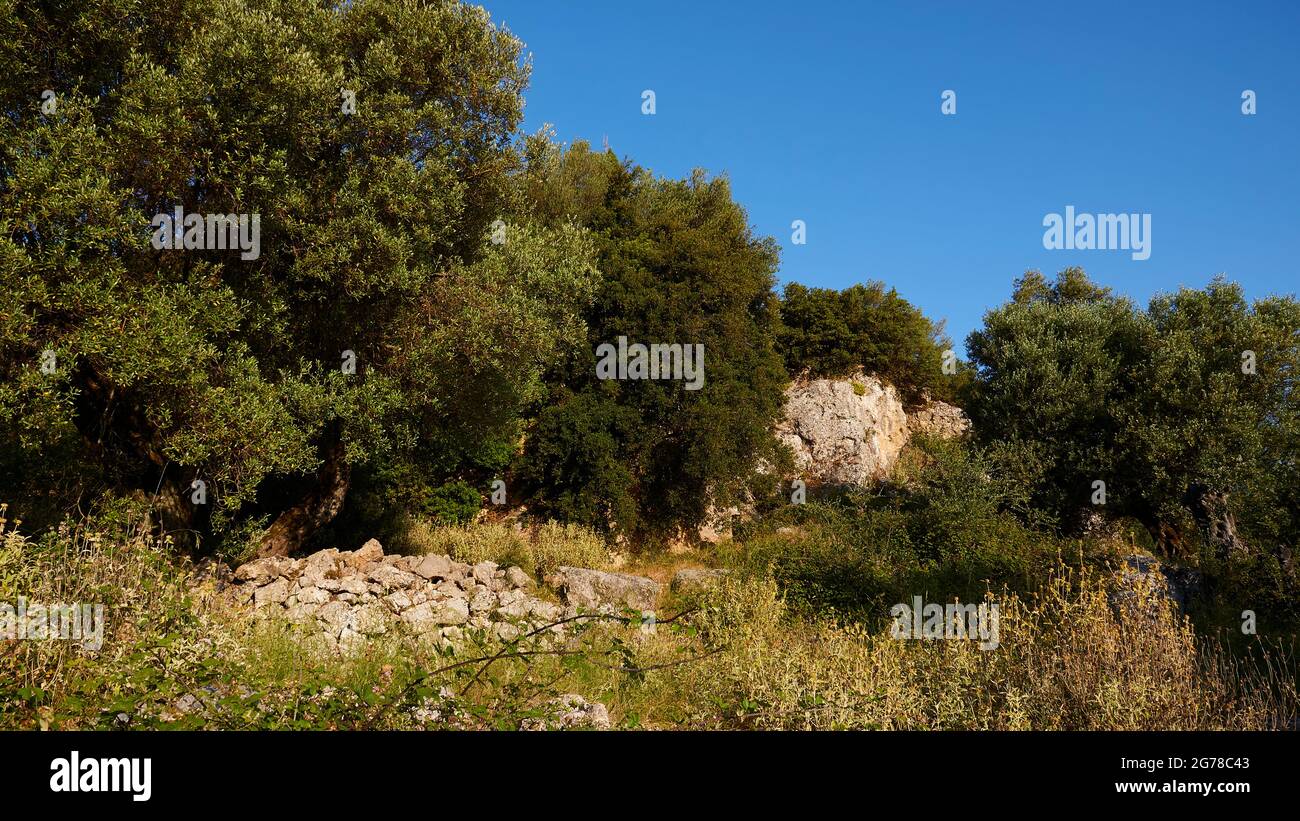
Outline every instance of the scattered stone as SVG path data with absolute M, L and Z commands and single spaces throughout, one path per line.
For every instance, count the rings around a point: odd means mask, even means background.
M 301 602 L 285 610 L 285 617 L 290 623 L 297 624 L 310 624 L 314 621 L 319 610 L 320 606 L 316 604 Z
M 534 580 L 520 567 L 501 568 L 491 561 L 470 566 L 441 555 L 412 557 L 383 555 L 379 542 L 370 539 L 358 552 L 323 550 L 299 561 L 277 557 L 250 562 L 238 570 L 227 594 L 242 605 L 252 604 L 258 618 L 282 618 L 286 621 L 316 631 L 324 647 L 344 654 L 362 648 L 370 637 L 404 632 L 443 648 L 461 643 L 470 632 L 509 639 L 559 619 L 564 612 L 558 605 L 529 595 Z M 580 601 L 584 607 L 625 605 L 647 610 L 659 592 L 658 584 L 646 578 L 564 567 L 570 606 Z
M 317 613 L 317 617 L 331 635 L 337 638 L 344 628 L 348 627 L 354 622 L 353 609 L 345 602 L 336 600 L 323 605 Z
M 420 578 L 414 574 L 398 568 L 390 564 L 379 564 L 368 572 L 367 578 L 382 586 L 383 591 L 389 591 L 411 587 L 420 582 Z
M 472 596 L 469 602 L 469 609 L 471 613 L 477 614 L 486 613 L 492 610 L 497 604 L 497 597 L 489 588 L 483 587 L 479 587 Z
M 452 571 L 452 563 L 449 557 L 441 555 L 426 555 L 416 564 L 412 568 L 413 572 L 424 578 L 429 580 L 450 578 Z
M 407 609 L 401 614 L 401 618 L 411 631 L 418 635 L 427 633 L 439 627 L 439 623 L 435 615 L 435 606 L 431 603 L 424 603 Z
M 399 613 L 411 607 L 415 604 L 406 592 L 400 590 L 382 598 L 392 612 Z
M 297 595 L 297 599 L 300 604 L 314 604 L 318 605 L 326 603 L 330 600 L 330 596 L 328 592 L 317 587 L 308 587 L 300 590 Z
M 350 567 L 361 570 L 365 569 L 370 563 L 379 561 L 384 556 L 382 547 L 378 540 L 371 538 L 360 549 L 348 555 L 346 562 Z
M 344 592 L 359 596 L 368 592 L 369 588 L 364 580 L 355 576 L 350 576 L 340 580 L 338 589 Z
M 494 574 L 498 566 L 495 562 L 488 561 L 484 561 L 473 566 L 472 573 L 474 580 L 482 584 L 490 587 L 492 583 Z
M 521 568 L 517 566 L 512 566 L 505 571 L 505 579 L 511 588 L 525 589 L 531 586 L 532 580 L 528 574 Z
M 530 731 L 560 729 L 583 729 L 608 730 L 611 726 L 607 708 L 601 702 L 589 702 L 579 694 L 564 694 L 548 701 L 545 706 L 546 717 L 525 719 L 521 724 L 521 729 Z
M 670 584 L 671 589 L 675 592 L 684 594 L 698 592 L 716 585 L 729 575 L 730 571 L 726 569 L 716 568 L 712 569 L 683 569 L 676 572 Z
M 440 603 L 435 612 L 435 618 L 441 625 L 455 625 L 464 624 L 469 618 L 469 606 L 464 598 L 452 598 Z
M 285 557 L 268 557 L 247 563 L 237 568 L 234 573 L 235 580 L 241 582 L 252 582 L 256 584 L 266 584 L 280 576 L 287 576 L 296 569 L 296 561 Z

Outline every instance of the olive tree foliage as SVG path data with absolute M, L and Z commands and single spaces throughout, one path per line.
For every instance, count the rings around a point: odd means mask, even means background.
M 1189 550 L 1189 529 L 1200 533 L 1203 543 L 1219 558 L 1248 551 L 1296 544 L 1300 514 L 1295 487 L 1300 428 L 1296 379 L 1300 369 L 1300 306 L 1292 297 L 1272 297 L 1249 303 L 1238 286 L 1217 278 L 1202 290 L 1185 288 L 1153 298 L 1145 310 L 1090 282 L 1081 269 L 1066 269 L 1051 284 L 1035 271 L 1018 280 L 1012 301 L 986 314 L 983 327 L 969 335 L 968 348 L 978 373 L 969 410 L 981 438 L 1004 449 L 1008 469 L 1018 472 L 1031 490 L 1034 502 L 1068 527 L 1079 524 L 1085 511 L 1136 517 L 1166 551 L 1176 554 Z M 1096 482 L 1104 482 L 1104 505 L 1098 503 Z
M 518 40 L 479 9 L 455 1 L 133 0 L 53 4 L 0 0 L 0 461 L 0 493 L 41 516 L 69 509 L 104 493 L 145 492 L 180 526 L 224 532 L 243 520 L 265 522 L 261 553 L 292 552 L 345 506 L 354 477 L 378 465 L 409 464 L 417 481 L 425 464 L 450 477 L 459 463 L 508 434 L 551 359 L 585 334 L 580 314 L 594 287 L 593 246 L 581 229 L 511 220 L 505 242 L 492 243 L 493 222 L 509 212 L 527 66 Z M 179 206 L 185 213 L 259 215 L 261 254 L 249 259 L 236 250 L 156 250 L 150 220 Z M 206 486 L 207 505 L 193 504 L 194 482 Z

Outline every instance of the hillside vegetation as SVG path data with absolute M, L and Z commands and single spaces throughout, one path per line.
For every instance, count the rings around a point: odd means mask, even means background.
M 1285 294 L 1254 301 L 1224 278 L 1136 303 L 1070 268 L 1052 278 L 1028 271 L 966 341 L 966 362 L 938 324 L 880 281 L 834 290 L 777 285 L 778 243 L 755 233 L 724 175 L 665 178 L 611 151 L 519 131 L 530 64 L 517 37 L 464 2 L 184 0 L 184 12 L 129 0 L 110 4 L 0 4 L 0 528 L 0 602 L 96 602 L 109 614 L 102 647 L 0 638 L 0 727 L 514 727 L 546 719 L 556 696 L 575 693 L 608 706 L 614 726 L 716 728 L 1246 729 L 1296 726 L 1300 521 L 1300 303 Z M 388 636 L 343 659 L 311 651 L 288 624 L 253 618 L 224 592 L 223 573 L 251 559 L 355 548 L 374 537 L 392 551 L 519 566 L 539 588 L 562 565 L 668 577 L 683 566 L 728 569 L 717 586 L 660 600 L 653 632 L 626 612 L 570 623 L 561 646 L 508 643 L 469 630 L 461 647 L 427 647 Z M 917 437 L 882 483 L 805 489 L 774 434 L 790 379 L 863 373 L 891 383 L 912 409 L 940 399 L 963 407 L 973 430 L 951 441 Z M 992 651 L 971 641 L 904 641 L 891 634 L 891 607 L 914 600 L 999 603 L 1002 635 Z M 702 381 L 599 378 L 598 349 L 618 341 L 703 347 Z M 259 251 L 159 248 L 151 219 L 181 213 L 259 216 Z M 1130 610 L 1116 604 L 1116 576 L 1133 556 L 1153 557 L 1197 582 L 1186 600 Z M 703 544 L 696 536 L 721 510 L 734 520 L 733 537 Z

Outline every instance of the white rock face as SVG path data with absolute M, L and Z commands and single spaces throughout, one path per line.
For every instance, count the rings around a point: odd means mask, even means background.
M 909 417 L 909 428 L 912 434 L 924 433 L 945 438 L 950 438 L 962 435 L 970 429 L 971 423 L 960 408 L 940 401 L 932 401 L 927 405 L 914 411 Z
M 784 414 L 776 429 L 777 437 L 794 451 L 796 471 L 808 480 L 837 485 L 865 484 L 885 477 L 909 437 L 907 416 L 895 389 L 873 377 L 856 376 L 851 379 L 827 379 L 797 380 L 787 388 Z
M 913 433 L 922 431 L 947 437 L 961 435 L 969 428 L 969 422 L 960 409 L 942 402 L 931 402 L 908 418 L 896 389 L 875 377 L 858 374 L 844 379 L 803 379 L 794 381 L 787 389 L 784 414 L 775 431 L 779 439 L 793 450 L 797 474 L 809 482 L 838 485 L 864 485 L 885 478 Z

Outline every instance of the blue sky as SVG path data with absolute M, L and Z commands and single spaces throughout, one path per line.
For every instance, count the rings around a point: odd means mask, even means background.
M 665 176 L 683 177 L 696 167 L 727 174 L 757 233 L 774 236 L 782 247 L 781 280 L 837 289 L 868 279 L 881 279 L 946 326 L 959 345 L 988 309 L 1008 299 L 1013 279 L 1031 268 L 1049 274 L 1079 264 L 1095 279 L 1144 303 L 1156 291 L 1204 286 L 1217 272 L 1243 284 L 1250 296 L 1296 293 L 1300 263 L 1300 3 L 775 2 L 554 0 L 487 0 L 484 7 L 525 42 L 535 61 L 524 126 L 531 131 L 552 122 L 560 140 L 589 139 Z M 1084 213 L 1151 213 L 1151 256 L 1139 262 L 1122 250 L 1046 250 L 1043 217 L 1069 205 Z M 958 94 L 954 117 L 939 111 L 945 88 Z M 1244 89 L 1257 93 L 1257 114 L 1241 114 Z M 791 222 L 807 223 L 807 244 L 791 243 Z M 656 91 L 656 114 L 641 114 L 644 89 Z

